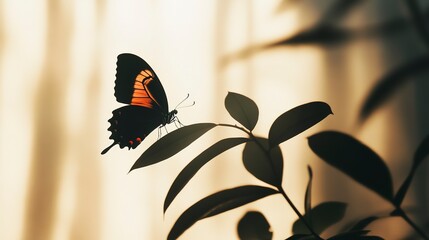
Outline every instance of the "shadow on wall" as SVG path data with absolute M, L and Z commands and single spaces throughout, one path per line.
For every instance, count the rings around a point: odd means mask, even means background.
M 47 15 L 47 50 L 39 87 L 36 94 L 34 106 L 35 110 L 34 125 L 35 130 L 33 152 L 34 152 L 28 185 L 27 206 L 24 230 L 24 239 L 51 239 L 54 230 L 58 203 L 58 194 L 60 189 L 61 179 L 61 175 L 64 159 L 63 154 L 64 150 L 62 142 L 65 138 L 64 100 L 65 92 L 64 86 L 70 73 L 68 59 L 68 52 L 63 50 L 69 47 L 72 25 L 68 14 L 64 14 L 64 9 L 62 9 L 59 2 L 52 1 L 48 4 Z
M 64 172 L 70 171 L 76 181 L 75 199 L 71 200 L 73 207 L 71 223 L 69 233 L 65 233 L 69 239 L 100 239 L 100 177 L 96 160 L 98 155 L 91 144 L 95 129 L 97 117 L 98 91 L 97 87 L 100 82 L 99 65 L 95 66 L 85 86 L 86 99 L 83 111 L 87 120 L 77 134 L 70 135 L 66 117 L 67 108 L 66 97 L 71 74 L 70 50 L 74 28 L 73 21 L 73 12 L 60 2 L 52 0 L 47 3 L 47 37 L 45 59 L 34 103 L 34 128 L 33 151 L 27 188 L 25 220 L 22 233 L 22 239 L 54 239 L 59 226 L 61 213 L 61 188 L 64 181 Z M 76 167 L 72 169 L 65 169 L 67 160 L 66 152 L 71 152 L 72 163 L 66 165 Z M 97 49 L 94 54 L 98 56 Z
M 223 64 L 227 65 L 239 59 L 247 59 L 263 51 L 298 46 L 317 46 L 322 49 L 324 58 L 322 64 L 325 71 L 322 76 L 326 101 L 332 105 L 337 118 L 326 128 L 344 130 L 360 136 L 369 146 L 375 145 L 392 167 L 395 188 L 398 189 L 411 167 L 407 161 L 429 130 L 429 126 L 421 119 L 427 119 L 427 108 L 421 105 L 426 101 L 421 97 L 428 91 L 427 82 L 429 57 L 428 53 L 429 41 L 428 11 L 427 4 L 417 0 L 388 2 L 359 0 L 347 1 L 299 1 L 283 0 L 279 9 L 284 12 L 292 8 L 299 8 L 304 12 L 313 7 L 320 15 L 316 21 L 293 34 L 271 43 L 257 45 L 224 58 Z M 322 180 L 319 184 L 319 199 L 333 196 L 356 201 L 356 194 L 361 196 L 361 189 L 356 189 L 346 181 L 337 181 L 344 178 L 344 174 L 326 169 L 317 162 Z M 422 175 L 419 182 L 414 183 L 415 190 L 407 198 L 408 203 L 421 209 L 427 209 L 427 196 L 424 177 Z M 377 205 L 381 199 L 373 198 L 372 194 L 362 191 L 367 200 L 358 199 L 356 203 L 357 209 L 353 214 L 362 214 L 361 210 L 371 211 L 378 209 Z M 395 222 L 381 228 L 387 236 L 406 235 L 409 229 L 398 230 L 401 223 Z M 414 217 L 424 221 L 428 221 L 425 213 L 417 213 Z M 343 191 L 353 187 L 353 191 Z M 302 20 L 306 23 L 311 22 L 307 19 Z

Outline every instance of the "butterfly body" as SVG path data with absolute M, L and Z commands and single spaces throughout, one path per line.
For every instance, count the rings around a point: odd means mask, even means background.
M 150 66 L 141 58 L 132 54 L 120 54 L 117 59 L 117 64 L 115 86 L 115 96 L 117 101 L 121 103 L 130 104 L 112 111 L 113 116 L 107 121 L 111 124 L 108 129 L 111 133 L 110 139 L 114 141 L 111 145 L 102 151 L 103 155 L 112 147 L 117 144 L 122 148 L 126 147 L 134 149 L 155 129 L 160 126 L 164 126 L 176 120 L 177 109 L 168 112 L 168 103 L 165 92 L 162 85 L 157 76 Z

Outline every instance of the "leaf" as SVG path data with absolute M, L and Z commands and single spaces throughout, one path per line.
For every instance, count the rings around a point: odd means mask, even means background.
M 259 112 L 258 108 L 254 101 L 247 97 L 243 95 L 236 93 L 232 92 L 228 92 L 228 93 L 225 99 L 225 106 L 227 110 L 232 117 L 246 128 L 251 131 L 254 129 L 258 120 Z
M 361 3 L 365 0 L 349 0 L 345 1 L 339 1 L 337 6 L 324 13 L 322 17 L 324 19 L 317 22 L 317 24 L 300 30 L 293 34 L 274 42 L 255 45 L 248 47 L 237 52 L 228 55 L 222 58 L 221 63 L 221 67 L 229 66 L 231 62 L 241 59 L 248 58 L 257 53 L 274 48 L 309 44 L 325 46 L 338 46 L 356 40 L 372 38 L 378 38 L 382 37 L 387 38 L 397 34 L 399 34 L 410 28 L 410 23 L 408 19 L 401 17 L 396 17 L 368 27 L 362 28 L 354 28 L 344 27 L 334 23 L 339 21 L 337 20 L 332 20 L 331 13 L 336 14 L 335 18 L 340 18 L 347 16 L 347 12 L 352 10 L 357 5 L 354 3 Z M 427 9 L 424 14 L 428 14 Z
M 275 146 L 295 136 L 311 127 L 322 120 L 330 114 L 333 114 L 329 105 L 323 102 L 311 102 L 296 107 L 284 113 L 277 118 L 272 125 L 269 131 L 269 139 L 271 147 Z
M 428 64 L 429 66 L 429 55 L 426 54 L 417 58 L 407 62 L 393 69 L 380 79 L 370 92 L 368 96 L 365 100 L 361 109 L 359 118 L 361 123 L 365 121 L 370 115 L 390 98 L 393 94 L 396 91 L 404 84 L 408 81 L 414 80 L 413 76 L 414 77 L 423 72 L 429 71 Z
M 245 215 L 239 222 L 237 228 L 238 234 L 240 239 L 243 240 L 257 239 L 264 240 L 271 240 L 273 234 L 270 230 L 270 225 L 262 213 L 255 211 L 248 211 Z
M 347 205 L 341 202 L 324 202 L 311 209 L 311 211 L 305 214 L 304 217 L 307 221 L 312 227 L 315 233 L 319 235 L 325 230 L 329 227 L 340 221 L 344 216 Z M 310 232 L 304 223 L 299 219 L 292 225 L 292 232 L 295 234 L 310 234 Z
M 350 231 L 358 231 L 363 230 L 370 224 L 375 221 L 379 219 L 379 217 L 375 216 L 369 216 L 371 217 L 367 217 L 359 221 L 352 227 Z
M 157 163 L 166 159 L 176 154 L 182 150 L 204 134 L 205 133 L 217 125 L 213 123 L 199 123 L 182 127 L 166 135 L 157 141 L 153 144 L 139 157 L 130 170 L 131 171 L 135 169 L 148 166 Z
M 305 197 L 304 208 L 305 206 L 305 212 L 307 215 L 310 211 L 311 209 L 311 193 L 312 183 L 313 175 L 312 170 L 310 166 L 308 166 L 309 180 L 306 190 Z
M 351 30 L 347 29 L 343 27 L 336 26 L 331 24 L 322 23 L 315 26 L 302 30 L 291 36 L 271 44 L 266 45 L 265 48 L 282 47 L 280 46 L 297 45 L 311 44 L 324 45 L 337 45 L 351 40 L 356 34 Z
M 173 226 L 168 236 L 168 239 L 177 239 L 185 231 L 198 221 L 205 218 L 210 217 L 241 206 L 260 199 L 270 195 L 278 193 L 278 191 L 270 188 L 251 185 L 247 185 L 221 191 L 213 194 L 199 201 L 186 210 L 178 219 Z
M 260 180 L 274 186 L 281 186 L 282 182 L 283 168 L 283 158 L 280 147 L 278 145 L 272 149 L 268 150 L 268 143 L 268 139 L 261 138 L 257 138 L 253 141 L 247 142 L 243 151 L 243 163 L 246 169 L 254 176 Z M 266 155 L 269 150 L 270 156 Z
M 287 240 L 319 240 L 319 238 L 317 238 L 311 234 L 296 234 L 286 239 Z
M 249 140 L 250 139 L 244 138 L 227 138 L 229 139 L 224 139 L 214 144 L 200 154 L 196 157 L 181 171 L 172 184 L 167 194 L 166 198 L 164 202 L 164 213 L 178 194 L 190 180 L 205 164 L 218 155 L 227 150 Z
M 400 206 L 411 183 L 415 173 L 417 169 L 423 161 L 425 159 L 426 159 L 429 154 L 429 134 L 420 144 L 416 151 L 414 155 L 412 168 L 411 169 L 409 174 L 403 183 L 395 196 L 394 203 L 396 206 Z
M 346 134 L 334 131 L 324 131 L 309 137 L 308 142 L 311 150 L 327 163 L 333 166 L 364 186 L 372 190 L 391 203 L 393 200 L 393 186 L 390 172 L 381 158 L 372 150 L 354 138 Z

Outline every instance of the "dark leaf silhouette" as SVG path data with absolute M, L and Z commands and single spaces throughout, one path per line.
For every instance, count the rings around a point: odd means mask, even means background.
M 296 107 L 284 113 L 277 118 L 272 125 L 269 131 L 269 136 L 270 146 L 273 147 L 297 135 L 311 127 L 319 122 L 332 113 L 331 109 L 329 105 L 323 102 L 311 102 Z
M 314 208 L 304 215 L 304 217 L 311 226 L 316 234 L 320 234 L 329 227 L 338 222 L 344 217 L 345 212 L 346 208 L 346 204 L 341 202 L 325 202 L 318 205 Z M 292 225 L 292 232 L 295 234 L 310 234 L 309 230 L 303 222 L 299 219 Z
M 263 138 L 257 138 L 253 141 L 247 142 L 243 151 L 243 163 L 246 169 L 253 175 L 257 178 L 265 182 L 274 186 L 281 186 L 282 182 L 283 166 L 283 158 L 280 147 L 278 145 L 268 150 L 269 148 L 268 140 Z M 265 149 L 261 149 L 262 146 Z M 268 151 L 270 155 L 268 157 Z
M 315 26 L 301 30 L 292 35 L 271 43 L 266 43 L 241 50 L 241 51 L 223 57 L 220 62 L 221 66 L 226 66 L 231 62 L 235 60 L 250 57 L 252 54 L 269 49 L 286 46 L 310 44 L 326 46 L 338 46 L 349 42 L 355 40 L 372 38 L 387 37 L 403 32 L 410 27 L 410 22 L 404 18 L 394 18 L 376 25 L 363 28 L 351 29 L 335 25 L 328 21 L 326 22 L 320 22 Z M 350 1 L 341 1 L 345 3 Z M 429 14 L 427 10 L 425 14 Z
M 423 72 L 429 72 L 429 55 L 424 55 L 422 56 L 407 62 L 395 68 L 389 72 L 377 82 L 376 86 L 371 90 L 367 98 L 366 98 L 360 111 L 360 115 L 359 117 L 361 122 L 367 119 L 370 115 L 390 98 L 394 92 L 398 90 L 402 85 L 411 80 L 415 80 L 414 77 Z
M 395 197 L 394 202 L 395 206 L 400 206 L 411 183 L 415 173 L 417 169 L 423 161 L 425 159 L 426 159 L 429 154 L 429 136 L 427 136 L 421 143 L 417 149 L 414 155 L 413 164 L 409 174 L 402 184 Z
M 237 227 L 238 235 L 241 240 L 252 240 L 250 239 L 259 240 L 268 240 L 272 239 L 272 233 L 270 229 L 270 225 L 262 213 L 255 211 L 248 211 L 245 215 L 239 222 Z
M 388 21 L 378 26 L 369 27 L 364 29 L 349 29 L 327 23 L 322 23 L 310 28 L 302 30 L 291 36 L 289 36 L 281 40 L 259 47 L 261 50 L 278 47 L 296 45 L 307 45 L 311 44 L 315 45 L 332 46 L 337 46 L 355 40 L 372 37 L 385 36 L 393 34 L 405 29 L 408 23 L 402 19 L 393 19 L 395 20 Z M 242 57 L 251 53 L 244 51 L 238 55 Z
M 315 25 L 305 28 L 274 42 L 255 45 L 224 57 L 220 61 L 220 66 L 228 66 L 230 62 L 249 57 L 253 54 L 273 48 L 295 45 L 312 44 L 326 46 L 338 46 L 349 42 L 355 40 L 381 37 L 386 38 L 395 35 L 399 33 L 403 33 L 410 28 L 411 24 L 410 20 L 404 17 L 393 18 L 383 22 L 361 28 L 354 28 L 339 26 L 338 22 L 342 21 L 341 19 L 357 6 L 368 0 L 340 0 L 335 2 L 320 18 Z M 300 0 L 285 0 L 279 5 L 279 10 L 284 9 L 290 3 L 296 3 Z M 429 14 L 428 8 L 422 13 L 422 17 L 427 18 Z
M 325 131 L 309 137 L 309 145 L 312 151 L 329 164 L 333 166 L 349 176 L 353 179 L 379 194 L 382 197 L 391 202 L 393 201 L 393 186 L 390 172 L 381 158 L 372 150 L 354 138 L 346 134 L 334 131 Z
M 311 234 L 296 234 L 286 239 L 287 240 L 319 240 L 318 238 Z
M 363 230 L 370 224 L 380 218 L 376 216 L 369 216 L 371 217 L 367 217 L 359 221 L 352 227 L 350 231 L 359 231 Z
M 229 139 L 224 139 L 214 144 L 196 157 L 181 171 L 172 184 L 167 194 L 166 198 L 164 202 L 164 213 L 175 198 L 178 194 L 190 180 L 205 164 L 218 155 L 227 150 L 249 140 L 250 139 L 244 138 L 227 138 Z
M 355 32 L 340 27 L 328 24 L 321 24 L 314 27 L 307 29 L 301 31 L 292 36 L 266 46 L 266 48 L 279 47 L 279 46 L 290 45 L 315 44 L 330 45 L 337 44 L 348 41 L 355 36 Z
M 199 201 L 186 210 L 178 219 L 173 226 L 168 236 L 168 239 L 177 239 L 185 231 L 198 221 L 224 212 L 244 205 L 270 195 L 278 193 L 278 191 L 270 188 L 251 185 L 246 186 L 242 186 L 235 188 L 224 190 L 213 194 Z
M 232 117 L 246 128 L 251 131 L 253 130 L 258 120 L 259 115 L 259 111 L 257 106 L 254 101 L 247 97 L 243 95 L 231 92 L 228 93 L 225 99 L 225 106 L 227 110 Z
M 139 157 L 130 170 L 131 171 L 135 169 L 151 165 L 157 163 L 166 159 L 174 155 L 186 147 L 200 137 L 205 133 L 217 125 L 213 123 L 200 123 L 182 127 L 166 135 L 157 141 L 152 145 Z
M 312 170 L 310 166 L 308 166 L 309 179 L 308 184 L 306 190 L 304 202 L 305 212 L 306 214 L 310 213 L 311 207 L 311 195 L 312 183 L 313 175 Z

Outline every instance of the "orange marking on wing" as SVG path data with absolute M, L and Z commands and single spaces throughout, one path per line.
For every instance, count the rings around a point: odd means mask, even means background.
M 136 98 L 143 97 L 147 97 L 145 98 L 149 97 L 147 91 L 143 89 L 136 89 L 135 91 L 134 89 L 133 97 L 138 97 Z
M 146 77 L 140 74 L 138 74 L 136 78 L 136 82 L 137 82 L 141 83 L 144 79 Z
M 152 81 L 153 81 L 153 73 L 149 70 L 145 69 L 147 70 L 143 70 L 136 76 L 134 86 L 134 91 L 132 96 L 131 105 L 137 105 L 150 108 L 154 108 L 155 104 L 159 105 L 155 100 L 151 94 L 147 89 L 147 85 Z
M 136 105 L 145 107 L 150 108 L 154 108 L 154 102 L 149 98 L 133 98 L 131 102 L 131 105 Z
M 142 83 L 141 82 L 137 82 L 137 80 L 134 84 L 134 88 L 137 89 L 144 89 L 144 87 Z
M 153 73 L 149 70 L 146 69 L 146 70 L 141 71 L 140 74 L 146 77 L 153 77 Z

